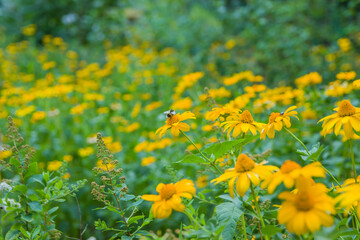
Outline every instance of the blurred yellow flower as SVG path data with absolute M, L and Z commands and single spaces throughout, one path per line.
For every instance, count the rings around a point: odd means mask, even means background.
M 296 187 L 297 191 L 291 192 L 286 191 L 280 194 L 277 198 L 286 200 L 281 205 L 278 214 L 278 220 L 280 224 L 284 224 L 290 233 L 295 233 L 298 235 L 305 234 L 309 232 L 314 232 L 320 229 L 322 225 L 328 227 L 332 226 L 334 222 L 333 218 L 330 214 L 335 214 L 334 201 L 331 197 L 326 194 L 327 189 L 326 189 L 325 185 L 318 183 L 314 183 L 312 179 L 303 176 L 299 176 L 296 181 Z
M 34 112 L 32 115 L 31 122 L 34 123 L 45 118 L 46 116 L 46 112 L 42 111 L 36 111 L 38 112 Z
M 139 102 L 137 102 L 134 107 L 131 113 L 131 117 L 133 118 L 137 117 L 140 112 L 141 107 L 141 103 Z
M 56 62 L 55 61 L 51 61 L 49 62 L 45 62 L 42 66 L 43 70 L 48 70 L 54 68 L 56 66 Z
M 62 161 L 55 160 L 53 161 L 48 162 L 47 169 L 49 171 L 57 171 L 62 165 Z
M 274 166 L 268 165 L 263 165 L 263 163 L 257 164 L 245 154 L 240 154 L 237 159 L 237 161 L 234 168 L 227 169 L 224 174 L 219 177 L 212 180 L 211 182 L 215 182 L 215 184 L 229 180 L 229 193 L 232 198 L 234 198 L 234 186 L 236 181 L 236 190 L 238 194 L 242 197 L 245 195 L 246 191 L 250 188 L 250 183 L 256 186 L 259 185 L 260 181 L 272 175 L 274 171 L 278 170 L 278 168 Z
M 320 162 L 315 162 L 311 163 L 304 167 L 302 167 L 294 161 L 286 160 L 280 168 L 280 170 L 269 177 L 265 179 L 261 185 L 262 188 L 267 188 L 268 192 L 272 195 L 277 186 L 284 182 L 285 187 L 289 189 L 293 187 L 297 178 L 301 175 L 308 177 L 325 177 L 325 171 Z
M 180 130 L 185 132 L 190 130 L 190 126 L 188 124 L 181 122 L 190 119 L 196 119 L 195 115 L 192 113 L 188 111 L 181 114 L 180 113 L 174 114 L 176 115 L 171 114 L 167 117 L 166 124 L 158 129 L 155 133 L 155 134 L 159 135 L 159 139 L 160 138 L 165 134 L 168 129 L 171 129 L 171 132 L 173 136 L 178 136 L 180 132 Z
M 196 181 L 196 186 L 199 188 L 203 188 L 207 186 L 208 184 L 208 176 L 206 175 L 201 175 L 203 176 L 199 176 Z
M 6 159 L 7 158 L 11 156 L 12 155 L 12 151 L 10 150 L 3 150 L 1 151 L 0 152 L 0 160 Z
M 228 40 L 225 44 L 225 48 L 228 50 L 229 50 L 235 47 L 236 45 L 236 43 L 234 39 L 232 39 Z
M 156 109 L 162 106 L 162 102 L 158 101 L 154 102 L 153 102 L 149 104 L 146 106 L 145 105 L 145 110 L 147 111 L 151 111 Z
M 78 150 L 78 154 L 82 157 L 86 157 L 91 155 L 96 151 L 91 147 L 84 147 L 86 148 L 81 148 Z
M 173 183 L 167 184 L 159 183 L 155 190 L 160 194 L 158 195 L 143 195 L 141 199 L 154 202 L 152 206 L 151 211 L 154 217 L 160 219 L 166 218 L 170 216 L 173 210 L 180 212 L 183 212 L 185 209 L 185 205 L 182 204 L 181 196 L 187 198 L 192 199 L 196 192 L 193 181 L 186 179 L 184 179 L 174 184 Z
M 156 158 L 152 156 L 148 156 L 150 157 L 146 157 L 142 158 L 141 162 L 141 166 L 147 166 L 155 162 L 156 160 Z
M 106 164 L 104 164 L 102 160 L 98 160 L 96 163 L 97 168 L 104 171 L 109 171 L 115 168 L 115 165 L 110 163 Z
M 22 28 L 22 33 L 26 36 L 33 36 L 36 32 L 36 26 L 35 24 L 31 24 Z
M 319 84 L 322 82 L 322 76 L 317 72 L 312 72 L 310 73 L 300 77 L 295 80 L 295 84 L 300 88 L 303 88 L 307 86 Z
M 346 81 L 352 80 L 356 78 L 356 72 L 354 71 L 350 71 L 348 72 L 341 72 L 336 75 L 336 78 L 342 80 L 348 80 Z
M 338 112 L 321 119 L 318 123 L 323 121 L 322 128 L 325 135 L 329 134 L 333 132 L 338 135 L 342 126 L 345 134 L 346 138 L 352 138 L 354 134 L 354 130 L 356 131 L 360 131 L 360 108 L 356 108 L 347 100 L 343 100 L 338 108 L 333 109 Z
M 63 155 L 63 159 L 65 162 L 69 162 L 73 160 L 73 156 L 71 155 L 65 155 L 64 157 Z
M 190 97 L 185 97 L 187 98 L 180 99 L 174 102 L 171 106 L 172 109 L 187 110 L 189 110 L 191 107 L 193 102 Z

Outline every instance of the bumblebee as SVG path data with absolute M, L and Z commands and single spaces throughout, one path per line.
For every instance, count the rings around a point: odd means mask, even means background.
M 171 109 L 168 111 L 164 112 L 164 114 L 165 114 L 167 118 L 169 118 L 176 114 L 175 110 Z

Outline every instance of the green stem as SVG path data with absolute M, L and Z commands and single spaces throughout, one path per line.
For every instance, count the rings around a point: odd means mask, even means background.
M 284 127 L 285 130 L 297 141 L 301 144 L 307 153 L 309 157 L 311 155 L 308 150 L 304 143 L 291 132 L 288 128 Z
M 351 157 L 353 169 L 355 181 L 356 184 L 357 182 L 357 177 L 356 168 L 354 156 L 353 145 L 353 141 L 352 139 L 348 140 L 350 141 L 350 145 Z
M 260 208 L 258 203 L 257 196 L 252 183 L 250 183 L 251 193 L 252 191 L 253 198 L 255 205 L 255 207 L 257 211 L 259 219 L 260 219 L 261 227 L 265 227 L 265 225 L 261 212 Z M 269 239 L 267 235 L 265 235 L 265 239 Z M 261 232 L 261 229 L 258 230 Z
M 210 159 L 205 156 L 195 144 L 181 129 L 180 131 L 187 139 L 196 149 L 205 160 L 211 165 L 221 174 L 223 173 Z
M 210 234 L 211 237 L 214 234 L 211 232 L 199 223 L 186 209 L 184 212 L 188 217 L 190 221 L 192 224 L 193 225 L 195 224 L 196 225 L 209 234 Z
M 245 214 L 242 214 L 241 218 L 243 231 L 244 233 L 244 239 L 247 239 L 246 222 L 245 221 Z
M 323 166 L 322 165 L 323 168 L 331 177 L 336 183 L 340 188 L 341 186 L 341 185 L 337 180 L 331 173 L 330 171 Z

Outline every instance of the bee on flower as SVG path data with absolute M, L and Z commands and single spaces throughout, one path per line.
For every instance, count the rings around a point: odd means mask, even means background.
M 334 201 L 331 197 L 326 194 L 327 191 L 326 186 L 320 183 L 316 183 L 310 178 L 300 175 L 296 181 L 296 191 L 291 192 L 287 191 L 281 193 L 277 198 L 286 200 L 282 203 L 278 212 L 278 220 L 280 224 L 284 224 L 290 233 L 295 233 L 298 235 L 305 234 L 309 232 L 313 233 L 318 230 L 323 226 L 329 227 L 333 225 L 334 221 L 332 214 L 335 214 Z
M 239 194 L 242 198 L 250 187 L 250 183 L 256 186 L 259 185 L 260 181 L 272 175 L 274 171 L 279 169 L 275 166 L 268 165 L 264 165 L 263 166 L 264 162 L 258 164 L 254 162 L 251 158 L 244 154 L 240 154 L 237 159 L 237 161 L 234 168 L 231 168 L 227 170 L 219 177 L 212 180 L 211 182 L 215 182 L 215 184 L 229 180 L 229 193 L 232 198 L 234 198 L 234 184 L 238 194 Z
M 166 218 L 170 216 L 173 210 L 180 212 L 182 212 L 185 210 L 185 206 L 182 202 L 181 197 L 192 199 L 196 192 L 193 181 L 186 179 L 184 179 L 174 184 L 174 183 L 167 184 L 161 183 L 156 187 L 156 191 L 160 194 L 158 195 L 143 195 L 142 198 L 143 200 L 155 202 L 152 206 L 151 211 L 154 217 L 160 219 Z
M 275 112 L 271 113 L 269 117 L 269 121 L 262 129 L 260 133 L 260 139 L 265 140 L 266 136 L 268 136 L 272 140 L 275 136 L 275 130 L 280 132 L 285 124 L 285 127 L 290 128 L 291 124 L 290 117 L 293 117 L 299 120 L 297 116 L 298 112 L 294 111 L 292 111 L 298 107 L 294 106 L 288 108 L 285 112 L 279 113 Z
M 336 113 L 325 117 L 318 121 L 324 123 L 322 124 L 323 132 L 324 136 L 333 132 L 337 135 L 339 135 L 342 126 L 344 131 L 344 136 L 348 139 L 353 138 L 355 134 L 354 130 L 356 131 L 360 131 L 360 108 L 355 107 L 347 100 L 343 100 L 338 108 L 335 108 Z
M 185 132 L 190 130 L 190 126 L 187 124 L 182 121 L 184 121 L 188 119 L 196 119 L 195 114 L 191 112 L 188 111 L 181 114 L 180 113 L 176 113 L 173 109 L 163 113 L 167 116 L 166 124 L 158 129 L 155 133 L 157 136 L 158 134 L 160 139 L 165 134 L 168 129 L 172 129 L 171 130 L 172 135 L 176 137 L 177 136 L 179 135 L 180 131 L 184 131 Z
M 228 135 L 228 137 L 232 131 L 232 133 L 233 138 L 237 137 L 240 133 L 244 133 L 245 134 L 250 131 L 253 135 L 256 135 L 256 133 L 261 131 L 265 124 L 254 121 L 254 120 L 251 114 L 248 110 L 246 110 L 241 113 L 236 113 L 228 118 L 230 120 L 228 120 L 221 124 L 221 126 L 224 126 L 224 131 L 227 131 Z

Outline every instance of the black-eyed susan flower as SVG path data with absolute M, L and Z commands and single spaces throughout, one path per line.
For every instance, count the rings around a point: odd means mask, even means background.
M 356 213 L 359 218 L 360 216 L 360 203 L 359 205 L 360 197 L 360 185 L 359 183 L 355 183 L 355 179 L 353 178 L 346 181 L 345 181 L 342 188 L 338 188 L 338 192 L 342 193 L 336 197 L 335 201 L 341 205 L 339 206 L 345 208 L 345 209 L 348 213 L 352 207 L 356 207 Z M 357 181 L 359 181 L 359 178 L 357 178 Z
M 171 129 L 171 134 L 172 132 L 173 136 L 178 136 L 180 132 L 180 130 L 185 132 L 190 130 L 190 126 L 188 124 L 181 122 L 190 119 L 196 119 L 195 114 L 191 112 L 188 111 L 181 114 L 177 113 L 178 114 L 170 114 L 172 113 L 167 114 L 167 117 L 166 124 L 158 129 L 155 133 L 159 135 L 159 139 L 160 138 L 165 134 L 168 129 Z
M 260 133 L 260 139 L 264 140 L 267 136 L 272 139 L 274 138 L 275 134 L 275 130 L 280 132 L 284 125 L 288 128 L 290 128 L 291 124 L 290 117 L 295 117 L 293 118 L 299 119 L 297 116 L 297 112 L 292 110 L 296 109 L 296 105 L 288 108 L 285 112 L 281 113 L 274 112 L 270 114 L 269 118 L 269 122 L 263 127 Z
M 167 184 L 161 183 L 156 187 L 156 191 L 160 194 L 158 195 L 143 195 L 142 198 L 143 200 L 155 202 L 153 203 L 151 210 L 154 217 L 159 219 L 166 218 L 170 216 L 173 210 L 180 212 L 183 212 L 185 209 L 185 205 L 182 204 L 181 196 L 190 199 L 195 195 L 196 191 L 193 181 L 186 179 L 184 179 L 174 184 L 173 183 Z
M 299 235 L 320 230 L 321 226 L 330 227 L 334 222 L 333 217 L 330 215 L 335 213 L 334 202 L 336 201 L 326 194 L 327 189 L 322 183 L 314 183 L 312 179 L 300 175 L 296 181 L 296 187 L 297 191 L 290 192 L 286 191 L 279 194 L 278 198 L 286 200 L 281 205 L 278 214 L 278 220 L 280 224 L 285 224 L 285 225 L 289 232 Z
M 237 113 L 230 117 L 229 116 L 230 120 L 226 121 L 220 125 L 224 126 L 224 130 L 228 132 L 228 136 L 229 136 L 231 131 L 232 131 L 232 135 L 233 137 L 237 137 L 240 133 L 245 133 L 245 134 L 250 131 L 253 135 L 254 135 L 262 129 L 264 125 L 263 123 L 255 122 L 251 114 L 248 110 L 245 110 L 245 111 L 241 113 Z
M 215 182 L 215 184 L 229 180 L 229 193 L 232 198 L 234 198 L 234 186 L 236 181 L 236 190 L 239 195 L 243 197 L 248 189 L 250 188 L 250 183 L 256 186 L 259 185 L 260 181 L 270 176 L 275 171 L 279 169 L 274 166 L 267 165 L 263 165 L 263 163 L 257 164 L 245 154 L 240 154 L 237 159 L 235 166 L 235 168 L 231 168 L 227 170 L 224 174 L 217 178 L 212 180 L 211 182 Z
M 334 132 L 336 136 L 339 134 L 342 126 L 344 131 L 344 135 L 347 139 L 351 139 L 354 135 L 354 131 L 360 131 L 360 108 L 356 108 L 347 100 L 343 100 L 338 108 L 333 109 L 338 112 L 331 115 L 325 117 L 318 121 L 323 123 L 322 126 L 324 135 Z
M 218 107 L 212 108 L 212 110 L 206 113 L 205 116 L 206 120 L 212 121 L 216 121 L 219 117 L 226 117 L 232 114 L 237 112 L 241 112 L 241 110 L 233 107 L 231 105 L 227 104 L 227 105 L 220 107 Z
M 269 177 L 265 179 L 261 185 L 262 188 L 267 188 L 268 192 L 272 194 L 276 188 L 278 186 L 282 183 L 284 183 L 285 187 L 289 189 L 293 187 L 297 178 L 301 175 L 308 177 L 325 177 L 325 171 L 320 162 L 314 162 L 302 168 L 296 161 L 286 160 L 280 168 L 280 170 Z

